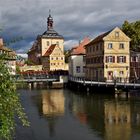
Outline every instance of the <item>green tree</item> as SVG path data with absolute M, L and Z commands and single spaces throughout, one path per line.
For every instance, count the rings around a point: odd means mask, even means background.
M 65 63 L 68 63 L 68 58 L 70 54 L 70 50 L 66 50 L 64 51 L 65 59 Z
M 124 22 L 122 26 L 122 30 L 125 34 L 131 38 L 130 46 L 131 50 L 140 51 L 140 21 L 138 21 L 130 23 L 128 21 L 124 21 Z
M 28 123 L 27 118 L 24 112 L 24 110 L 20 102 L 20 100 L 19 96 L 16 91 L 15 83 L 12 78 L 10 74 L 9 73 L 8 68 L 5 63 L 5 62 L 4 58 L 6 57 L 1 55 L 0 58 L 0 139 L 2 139 L 11 140 L 15 131 L 16 122 L 15 119 L 16 115 L 18 117 L 24 126 L 29 126 L 29 121 Z

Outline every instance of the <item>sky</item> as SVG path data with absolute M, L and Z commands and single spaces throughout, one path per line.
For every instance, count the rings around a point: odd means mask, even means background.
M 54 28 L 57 32 L 63 36 L 65 40 L 64 45 L 65 49 L 69 49 L 78 44 L 78 42 L 86 36 L 88 36 L 92 39 L 104 32 L 108 31 L 117 26 L 120 27 L 126 19 L 130 22 L 133 22 L 140 19 L 140 0 L 0 0 L 0 36 L 4 38 L 5 42 L 9 42 L 13 40 L 17 39 L 18 41 L 9 44 L 9 47 L 16 51 L 19 54 L 26 54 L 31 47 L 37 36 L 41 34 L 47 30 L 47 18 L 49 14 L 49 9 L 51 10 L 51 14 L 53 18 L 54 22 Z

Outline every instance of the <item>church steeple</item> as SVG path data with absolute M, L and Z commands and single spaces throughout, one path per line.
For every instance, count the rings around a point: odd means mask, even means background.
M 51 11 L 49 9 L 49 17 L 47 19 L 47 30 L 52 30 L 53 28 L 53 19 L 51 15 Z

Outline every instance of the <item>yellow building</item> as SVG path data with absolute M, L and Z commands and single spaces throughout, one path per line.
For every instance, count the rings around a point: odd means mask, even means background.
M 130 42 L 130 38 L 123 33 L 118 27 L 117 27 L 99 36 L 94 39 L 88 44 L 84 47 L 86 47 L 86 78 L 90 80 L 102 81 L 106 81 L 111 82 L 115 80 L 116 80 L 119 82 L 127 82 L 129 81 L 130 69 L 130 48 L 129 44 Z
M 42 64 L 44 66 L 42 66 L 44 70 L 49 70 L 47 71 L 56 70 L 63 70 L 65 69 L 65 65 L 64 48 L 64 40 L 63 36 L 60 35 L 54 30 L 53 25 L 53 19 L 51 15 L 50 14 L 47 20 L 47 31 L 45 31 L 42 35 L 38 35 L 37 38 L 32 47 L 28 52 L 28 60 L 34 64 L 32 65 L 38 65 Z
M 49 70 L 47 71 L 51 70 L 49 71 L 60 70 L 64 70 L 65 68 L 65 57 L 61 49 L 58 45 L 54 44 L 53 45 L 52 44 L 43 56 L 42 59 L 43 70 Z

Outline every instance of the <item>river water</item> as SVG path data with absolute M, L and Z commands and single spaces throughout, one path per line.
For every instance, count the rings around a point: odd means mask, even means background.
M 15 140 L 140 140 L 140 98 L 139 93 L 131 94 L 129 98 L 122 96 L 115 98 L 114 95 L 102 94 L 90 94 L 74 92 L 66 89 L 55 90 L 33 89 L 35 90 L 25 89 L 21 89 L 17 91 L 21 94 L 21 101 L 30 122 L 30 127 L 22 127 L 21 123 L 17 121 L 17 126 L 16 131 Z

